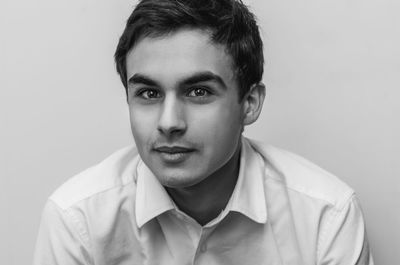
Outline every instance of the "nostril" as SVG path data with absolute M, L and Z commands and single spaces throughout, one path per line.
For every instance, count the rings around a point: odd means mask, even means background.
M 186 131 L 184 130 L 179 128 L 175 128 L 171 127 L 172 128 L 159 128 L 159 131 L 164 135 L 168 137 L 172 136 L 173 135 L 181 135 Z
M 169 134 L 183 132 L 186 130 L 186 124 L 184 120 L 180 117 L 174 116 L 175 117 L 168 116 L 170 117 L 165 117 L 165 114 L 160 120 L 158 126 L 158 130 L 164 134 L 168 135 Z

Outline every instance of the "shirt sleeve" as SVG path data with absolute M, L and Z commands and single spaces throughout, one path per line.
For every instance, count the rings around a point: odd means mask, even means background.
M 91 264 L 88 249 L 88 247 L 84 244 L 82 232 L 79 228 L 77 221 L 72 214 L 65 210 L 61 209 L 53 202 L 50 199 L 46 204 L 43 211 L 33 260 L 33 265 L 87 265 Z
M 348 202 L 343 208 L 332 213 L 329 223 L 324 227 L 325 231 L 322 231 L 318 249 L 318 254 L 319 260 L 318 264 L 323 265 L 374 265 L 367 238 L 363 216 L 361 208 L 358 199 L 353 195 Z

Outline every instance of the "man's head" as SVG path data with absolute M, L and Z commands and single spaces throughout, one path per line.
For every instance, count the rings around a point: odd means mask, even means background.
M 142 0 L 129 19 L 116 52 L 117 67 L 127 92 L 132 133 L 141 158 L 163 185 L 173 188 L 182 188 L 192 186 L 212 175 L 218 175 L 229 170 L 226 165 L 237 166 L 238 161 L 229 164 L 240 150 L 240 138 L 244 126 L 252 123 L 259 117 L 264 97 L 264 88 L 260 81 L 262 73 L 262 46 L 255 21 L 244 5 L 236 1 L 220 0 L 216 1 L 162 0 Z
M 127 21 L 126 27 L 119 41 L 115 54 L 115 58 L 117 69 L 126 90 L 127 88 L 126 61 L 126 56 L 131 49 L 142 39 L 146 37 L 153 37 L 167 35 L 177 31 L 182 28 L 191 29 L 203 29 L 209 32 L 211 41 L 224 47 L 226 51 L 232 58 L 233 64 L 232 66 L 235 72 L 239 88 L 239 98 L 242 99 L 252 85 L 260 82 L 262 78 L 264 60 L 262 42 L 257 24 L 253 15 L 240 0 L 141 0 Z

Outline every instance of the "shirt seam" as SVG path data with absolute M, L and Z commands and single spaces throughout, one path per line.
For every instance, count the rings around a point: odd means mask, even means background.
M 343 204 L 344 205 L 340 208 L 339 209 L 335 208 L 331 209 L 334 211 L 330 214 L 330 217 L 328 221 L 327 222 L 326 228 L 322 231 L 321 230 L 321 234 L 318 239 L 317 248 L 316 255 L 317 253 L 317 259 L 319 262 L 320 258 L 321 245 L 324 243 L 325 243 L 327 233 L 329 230 L 329 229 L 336 219 L 343 211 L 345 208 L 346 205 L 347 207 L 355 196 L 355 194 L 353 193 L 348 197 Z
M 110 191 L 117 188 L 123 188 L 135 182 L 132 180 L 131 180 L 127 182 L 122 184 L 123 185 L 118 184 L 111 187 L 106 187 L 108 188 L 103 189 L 78 200 L 71 202 L 73 203 L 66 204 L 66 206 L 64 207 L 60 206 L 58 202 L 55 200 L 53 194 L 52 197 L 51 195 L 49 199 L 55 203 L 60 210 L 66 211 L 69 209 L 82 202 L 100 194 Z
M 303 195 L 308 197 L 309 198 L 316 200 L 325 202 L 331 206 L 332 206 L 335 211 L 341 211 L 352 196 L 354 195 L 354 191 L 351 190 L 343 192 L 342 196 L 343 196 L 347 199 L 342 200 L 337 203 L 335 203 L 326 199 L 311 195 L 305 192 L 298 189 L 293 188 L 287 185 L 283 184 L 285 187 L 287 189 Z M 276 181 L 280 183 L 284 183 L 283 182 L 271 176 L 265 179 L 266 182 L 271 181 Z
M 90 252 L 91 246 L 89 237 L 83 226 L 79 221 L 76 215 L 72 213 L 70 208 L 66 209 L 63 209 L 60 207 L 58 205 L 54 200 L 50 199 L 49 199 L 54 205 L 62 214 L 66 216 L 67 217 L 65 218 L 70 220 L 69 224 L 70 223 L 76 233 L 77 233 L 79 240 L 82 244 L 88 251 L 88 255 Z

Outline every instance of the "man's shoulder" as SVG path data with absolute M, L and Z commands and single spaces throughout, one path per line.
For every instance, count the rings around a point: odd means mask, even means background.
M 251 144 L 256 151 L 262 156 L 266 164 L 266 181 L 272 181 L 282 186 L 296 196 L 306 196 L 312 199 L 324 201 L 336 208 L 341 208 L 354 193 L 353 189 L 337 177 L 306 159 L 298 155 L 283 149 L 252 140 Z
M 127 185 L 133 182 L 135 178 L 136 170 L 135 170 L 139 157 L 137 150 L 134 146 L 128 146 L 115 152 L 99 163 L 70 178 L 64 183 L 51 195 L 49 199 L 56 203 L 60 208 L 65 209 L 81 201 L 106 191 Z

